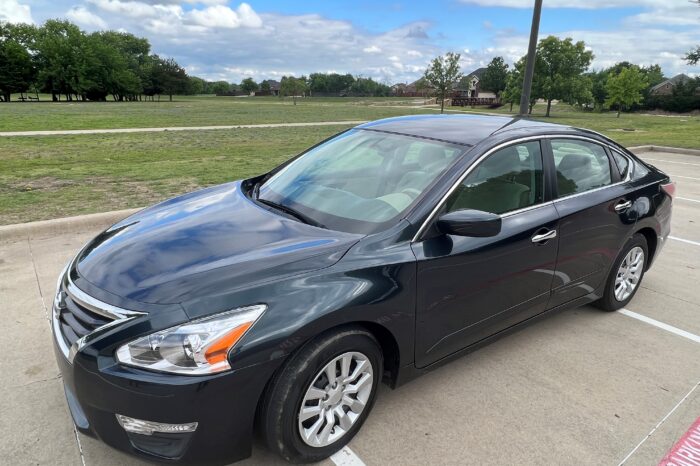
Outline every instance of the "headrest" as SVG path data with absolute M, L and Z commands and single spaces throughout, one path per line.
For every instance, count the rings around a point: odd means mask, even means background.
M 493 173 L 499 176 L 513 171 L 518 169 L 520 165 L 520 160 L 518 152 L 516 148 L 512 146 L 509 146 L 499 151 L 490 158 L 488 165 L 489 172 Z
M 440 162 L 444 163 L 446 158 L 445 150 L 437 145 L 429 144 L 420 149 L 418 160 L 419 164 L 423 169 L 433 164 Z
M 579 154 L 573 153 L 568 154 L 562 159 L 557 168 L 561 172 L 569 172 L 577 169 L 589 167 L 591 164 L 591 160 L 590 156 Z

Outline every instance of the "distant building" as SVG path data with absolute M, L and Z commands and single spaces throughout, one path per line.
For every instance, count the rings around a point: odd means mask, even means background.
M 466 79 L 463 79 L 460 84 L 457 85 L 454 90 L 455 97 L 487 99 L 495 99 L 496 97 L 495 93 L 481 89 L 481 80 L 486 69 L 485 67 L 481 67 L 466 75 Z
M 672 95 L 673 89 L 677 84 L 685 82 L 690 80 L 691 78 L 684 74 L 679 74 L 656 85 L 651 88 L 649 92 L 652 95 L 660 96 L 665 95 Z
M 255 95 L 266 95 L 279 96 L 281 84 L 279 81 L 273 80 L 265 80 L 260 83 L 261 87 L 263 83 L 269 83 L 269 91 L 265 91 L 259 90 L 255 92 Z

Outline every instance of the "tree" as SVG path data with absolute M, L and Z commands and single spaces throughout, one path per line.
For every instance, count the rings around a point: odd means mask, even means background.
M 193 95 L 204 94 L 206 86 L 206 81 L 201 78 L 193 76 L 189 78 L 188 94 Z
M 183 94 L 187 91 L 189 83 L 189 78 L 185 71 L 174 59 L 170 58 L 163 59 L 154 54 L 155 63 L 154 78 L 157 87 L 162 88 L 162 92 L 168 95 L 171 102 L 173 94 Z
M 505 89 L 507 84 L 509 65 L 505 63 L 503 57 L 494 57 L 488 65 L 482 76 L 480 85 L 482 89 L 489 91 L 494 92 L 498 98 Z
M 266 94 L 269 94 L 270 92 L 271 86 L 268 80 L 265 80 L 260 83 L 260 90 Z
M 593 58 L 593 53 L 586 50 L 585 43 L 581 41 L 574 43 L 570 37 L 562 40 L 554 36 L 550 36 L 538 42 L 535 74 L 539 82 L 540 92 L 539 96 L 547 100 L 547 106 L 546 117 L 550 116 L 552 100 L 556 99 L 579 103 L 590 97 L 590 82 L 582 75 L 588 68 Z
M 628 68 L 624 68 L 619 74 L 609 76 L 606 86 L 607 95 L 606 104 L 610 106 L 617 105 L 617 117 L 619 118 L 621 110 L 625 107 L 629 107 L 642 101 L 643 97 L 642 92 L 647 86 L 647 79 L 635 65 Z
M 449 52 L 444 56 L 438 56 L 432 60 L 424 75 L 425 80 L 432 86 L 441 102 L 441 113 L 444 113 L 444 101 L 448 94 L 452 91 L 454 84 L 460 80 L 464 76 L 460 71 L 459 62 L 461 55 Z
M 520 72 L 516 67 L 508 72 L 506 81 L 506 85 L 501 95 L 501 102 L 510 104 L 510 112 L 513 112 L 513 105 L 520 102 L 522 90 L 522 86 L 523 78 Z
M 280 96 L 292 96 L 294 105 L 296 105 L 296 97 L 299 95 L 304 95 L 307 89 L 307 84 L 305 79 L 292 77 L 283 76 L 280 83 Z
M 82 94 L 83 88 L 83 79 L 85 75 L 84 59 L 86 45 L 85 36 L 79 28 L 68 21 L 48 20 L 38 29 L 35 45 L 37 62 L 39 71 L 37 79 L 40 86 L 43 90 L 52 94 L 54 100 L 60 100 L 60 95 L 65 95 L 67 101 Z
M 514 103 L 519 104 L 521 97 L 526 64 L 526 57 L 522 57 L 515 65 L 509 74 L 505 91 L 504 89 L 502 100 L 504 102 L 510 103 L 510 112 Z M 536 70 L 533 79 L 531 89 L 529 107 L 529 114 L 531 114 L 538 96 L 542 94 L 541 87 L 541 79 L 537 72 L 537 63 Z
M 223 95 L 227 94 L 232 91 L 231 90 L 231 85 L 226 81 L 216 81 L 218 82 L 211 83 L 211 92 L 217 95 Z
M 5 102 L 10 102 L 12 93 L 22 93 L 27 91 L 33 82 L 35 75 L 35 67 L 31 56 L 25 47 L 16 41 L 11 39 L 5 39 L 0 44 L 0 92 Z
M 247 94 L 251 94 L 257 90 L 258 88 L 258 84 L 250 77 L 248 77 L 243 80 L 240 85 L 241 90 Z

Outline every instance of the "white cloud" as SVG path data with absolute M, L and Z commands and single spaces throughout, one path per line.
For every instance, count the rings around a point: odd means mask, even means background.
M 242 3 L 235 11 L 227 6 L 221 5 L 210 6 L 202 10 L 193 10 L 187 13 L 187 20 L 193 24 L 205 27 L 234 29 L 240 27 L 249 27 L 256 28 L 262 26 L 262 21 L 255 11 L 246 3 Z
M 84 6 L 77 6 L 70 9 L 66 14 L 67 18 L 81 26 L 97 29 L 107 29 L 107 24 L 102 18 L 86 9 Z
M 380 48 L 375 45 L 371 45 L 371 46 L 363 48 L 363 52 L 368 53 L 381 53 L 381 48 Z
M 24 23 L 33 24 L 33 22 L 30 6 L 19 3 L 18 0 L 0 0 L 0 21 L 4 21 L 16 23 Z
M 691 3 L 684 0 L 547 0 L 543 2 L 543 8 L 567 8 L 590 9 L 649 6 L 652 7 L 660 7 L 672 2 L 683 3 L 681 2 Z M 533 9 L 533 0 L 460 0 L 461 3 L 483 6 L 492 7 L 524 8 Z
M 109 13 L 132 18 L 138 18 L 142 20 L 146 18 L 169 16 L 179 18 L 183 17 L 183 10 L 180 5 L 164 4 L 152 4 L 140 1 L 102 0 L 86 0 L 99 9 Z

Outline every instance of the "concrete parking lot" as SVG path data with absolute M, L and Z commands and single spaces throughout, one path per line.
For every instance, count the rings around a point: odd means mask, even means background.
M 700 157 L 649 151 L 640 156 L 670 174 L 678 186 L 671 237 L 626 312 L 606 313 L 590 307 L 559 313 L 393 391 L 384 387 L 368 421 L 346 450 L 322 464 L 554 464 L 655 465 L 700 415 L 700 200 Z M 59 271 L 82 244 L 96 234 L 97 230 L 32 239 L 0 241 L 0 307 L 3 317 L 0 347 L 0 464 L 121 465 L 144 464 L 83 435 L 76 434 L 67 408 L 52 349 L 48 315 Z M 284 464 L 261 447 L 256 447 L 252 458 L 240 464 Z

